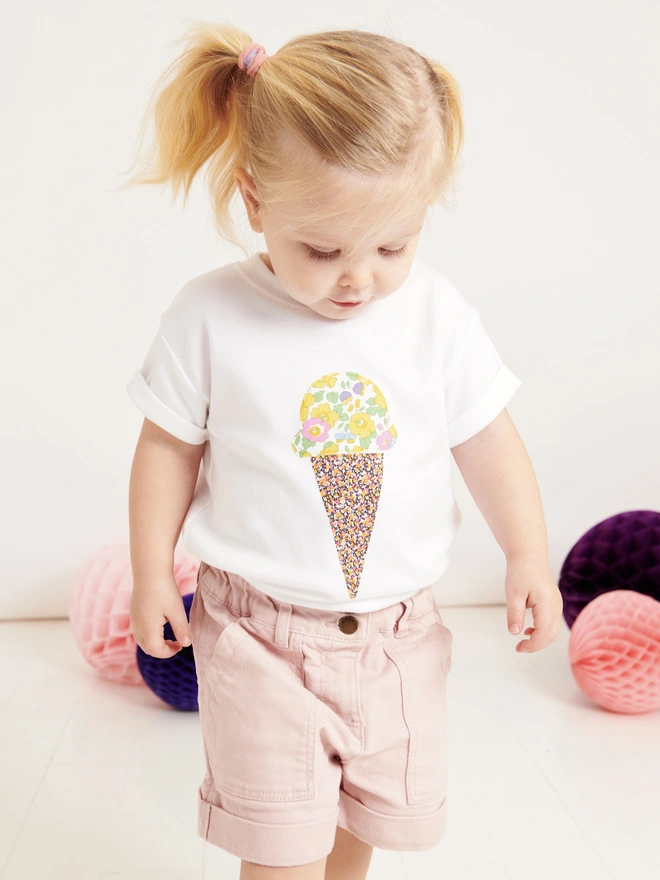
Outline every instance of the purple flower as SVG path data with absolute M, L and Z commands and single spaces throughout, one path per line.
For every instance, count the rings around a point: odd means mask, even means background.
M 340 401 L 344 401 L 352 396 L 350 392 L 348 391 L 343 391 L 340 395 L 339 397 Z

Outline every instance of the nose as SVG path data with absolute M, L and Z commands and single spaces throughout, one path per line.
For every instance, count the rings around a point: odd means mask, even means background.
M 345 275 L 341 282 L 342 286 L 350 288 L 358 292 L 365 288 L 369 287 L 372 283 L 372 275 L 368 270 L 355 268 L 346 271 Z

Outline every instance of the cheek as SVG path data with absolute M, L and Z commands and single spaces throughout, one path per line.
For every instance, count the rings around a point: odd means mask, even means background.
M 294 282 L 297 289 L 301 295 L 308 299 L 313 300 L 326 295 L 327 290 L 333 286 L 334 282 L 334 277 L 331 270 L 327 269 L 322 265 L 318 266 L 312 261 L 304 260 L 296 266 Z
M 412 263 L 412 258 L 406 259 L 399 259 L 393 258 L 393 261 L 396 265 L 392 267 L 388 274 L 388 288 L 392 290 L 398 288 L 406 279 L 411 269 Z

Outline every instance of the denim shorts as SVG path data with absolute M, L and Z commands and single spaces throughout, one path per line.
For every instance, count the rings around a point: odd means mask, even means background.
M 452 634 L 443 624 L 430 585 L 401 602 L 376 611 L 353 614 L 319 610 L 277 601 L 254 587 L 241 576 L 201 563 L 190 615 L 206 773 L 198 791 L 198 833 L 202 838 L 246 861 L 273 867 L 307 864 L 326 857 L 333 848 L 337 825 L 377 848 L 403 851 L 432 849 L 445 835 L 447 771 L 446 726 L 446 679 L 451 666 Z

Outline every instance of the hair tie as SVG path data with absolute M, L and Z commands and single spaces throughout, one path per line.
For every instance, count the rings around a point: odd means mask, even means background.
M 238 66 L 247 72 L 253 79 L 259 68 L 263 62 L 268 56 L 264 47 L 257 43 L 251 43 L 244 48 L 241 52 L 238 59 Z

